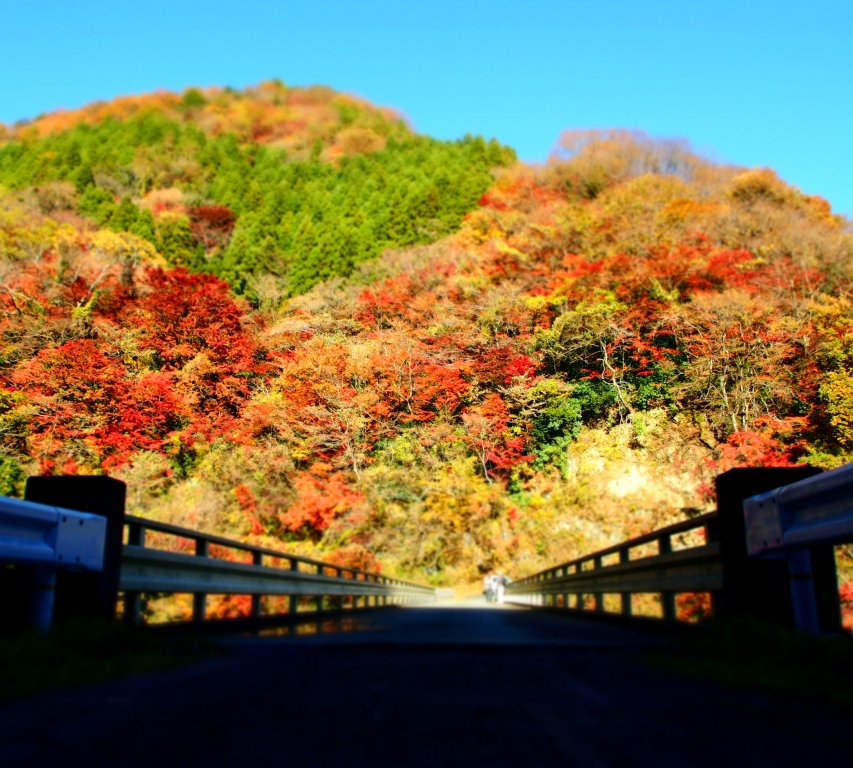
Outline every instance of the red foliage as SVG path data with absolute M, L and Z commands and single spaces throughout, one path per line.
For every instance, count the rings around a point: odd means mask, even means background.
M 405 319 L 412 319 L 411 309 L 414 299 L 418 293 L 416 285 L 408 274 L 402 274 L 388 279 L 378 286 L 366 289 L 359 295 L 356 306 L 355 317 L 367 327 L 390 327 L 394 320 Z
M 462 417 L 467 431 L 466 440 L 480 460 L 487 478 L 495 474 L 501 475 L 506 473 L 519 463 L 531 460 L 534 456 L 525 454 L 525 437 L 513 434 L 509 428 L 511 416 L 502 398 L 496 393 L 490 393 L 482 403 L 467 410 Z
M 163 368 L 170 370 L 178 369 L 200 352 L 204 352 L 212 361 L 226 363 L 233 370 L 243 366 L 252 368 L 253 345 L 241 325 L 242 312 L 231 297 L 227 283 L 212 275 L 193 274 L 183 268 L 170 269 L 147 268 L 143 277 L 144 295 L 128 311 L 128 320 L 136 320 L 143 333 L 144 346 L 156 352 Z
M 414 379 L 414 394 L 412 399 L 410 412 L 413 419 L 423 421 L 431 419 L 439 411 L 450 413 L 456 411 L 470 386 L 462 376 L 458 367 L 451 365 L 441 365 L 418 359 L 415 364 Z
M 746 249 L 719 249 L 700 234 L 689 242 L 650 248 L 643 254 L 617 253 L 607 259 L 589 260 L 579 254 L 568 254 L 563 259 L 562 268 L 547 275 L 550 289 L 565 294 L 571 302 L 589 300 L 595 289 L 613 290 L 619 299 L 626 302 L 651 301 L 651 306 L 664 307 L 670 300 L 683 300 L 704 292 L 739 288 L 751 293 L 779 288 L 798 290 L 822 278 L 819 272 L 795 269 L 784 258 L 769 265 Z
M 227 206 L 217 205 L 189 207 L 186 212 L 190 220 L 191 231 L 195 238 L 207 249 L 225 244 L 230 236 L 236 224 L 236 215 Z
M 716 465 L 718 472 L 724 472 L 735 467 L 789 467 L 797 465 L 794 450 L 783 445 L 778 438 L 765 433 L 750 430 L 730 433 L 725 443 L 720 448 L 720 458 Z
M 43 350 L 31 361 L 17 370 L 13 376 L 14 384 L 29 394 L 39 411 L 31 419 L 31 451 L 40 458 L 44 470 L 49 471 L 66 463 L 72 455 L 80 459 L 108 469 L 124 464 L 135 450 L 158 450 L 172 431 L 180 427 L 186 412 L 173 391 L 171 377 L 160 373 L 144 374 L 135 379 L 128 374 L 117 351 L 108 348 L 102 351 L 92 339 L 70 341 L 56 348 Z
M 140 347 L 154 351 L 162 371 L 181 371 L 179 387 L 195 415 L 193 421 L 196 429 L 213 436 L 231 428 L 250 392 L 249 378 L 265 372 L 264 354 L 242 324 L 242 312 L 233 299 L 225 282 L 211 275 L 192 274 L 182 268 L 167 270 L 148 268 L 143 279 L 144 293 L 126 312 L 128 322 L 133 322 L 140 330 Z
M 166 443 L 183 428 L 189 428 L 183 442 L 192 442 L 196 433 L 210 438 L 229 433 L 251 393 L 251 381 L 267 371 L 266 354 L 255 341 L 225 283 L 210 275 L 192 275 L 185 270 L 147 269 L 128 282 L 125 264 L 117 260 L 107 267 L 83 253 L 73 268 L 51 254 L 17 265 L 0 292 L 0 329 L 20 344 L 11 356 L 27 359 L 2 371 L 6 386 L 26 392 L 38 411 L 29 423 L 25 449 L 47 471 L 75 472 L 85 467 L 109 470 L 125 463 L 138 450 L 165 450 Z
M 536 372 L 537 362 L 525 354 L 519 354 L 511 346 L 506 347 L 492 347 L 476 355 L 471 366 L 472 372 L 479 383 L 495 387 L 510 384 L 514 378 L 519 376 L 530 377 Z
M 565 195 L 559 188 L 544 185 L 531 174 L 517 174 L 512 177 L 505 177 L 501 179 L 480 198 L 479 205 L 484 208 L 489 208 L 496 211 L 531 211 L 543 208 L 553 204 L 561 202 L 565 199 Z
M 208 619 L 224 619 L 247 618 L 251 616 L 252 600 L 251 595 L 212 595 L 207 598 L 205 614 Z M 190 617 L 185 615 L 184 620 Z
M 378 352 L 371 357 L 370 387 L 378 396 L 373 411 L 376 419 L 390 417 L 400 423 L 431 421 L 438 412 L 453 413 L 457 411 L 471 386 L 464 376 L 464 367 L 457 363 L 437 363 L 421 350 L 402 347 L 391 347 Z

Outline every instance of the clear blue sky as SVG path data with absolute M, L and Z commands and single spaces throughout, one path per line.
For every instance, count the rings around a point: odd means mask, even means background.
M 239 0 L 225 3 L 220 0 L 0 0 L 0 35 L 4 61 L 0 73 L 0 122 L 10 123 L 61 107 L 74 108 L 94 100 L 158 89 L 181 90 L 188 86 L 229 85 L 238 88 L 276 77 L 291 85 L 324 84 L 403 111 L 417 131 L 446 139 L 476 132 L 512 145 L 526 161 L 545 161 L 562 130 L 570 128 L 632 128 L 657 136 L 687 138 L 697 150 L 721 162 L 770 167 L 806 193 L 826 196 L 836 211 L 853 217 L 853 2 L 849 0 L 527 0 L 519 3 L 506 0 Z

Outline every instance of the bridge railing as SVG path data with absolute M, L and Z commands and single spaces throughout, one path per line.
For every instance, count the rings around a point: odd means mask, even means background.
M 712 513 L 690 520 L 684 521 L 537 573 L 509 584 L 507 588 L 507 601 L 536 606 L 556 607 L 605 613 L 605 595 L 618 595 L 619 613 L 628 617 L 634 613 L 633 599 L 636 595 L 653 593 L 661 596 L 662 617 L 667 620 L 676 620 L 676 596 L 681 593 L 717 593 L 723 588 L 723 573 L 719 542 L 715 540 L 717 515 Z
M 853 463 L 746 499 L 743 506 L 746 531 L 747 554 L 755 558 L 783 558 L 787 561 L 791 584 L 792 609 L 796 626 L 810 632 L 818 632 L 826 621 L 822 615 L 833 607 L 827 608 L 824 592 L 836 587 L 827 553 L 828 546 L 853 541 Z M 826 585 L 822 591 L 821 580 Z
M 101 516 L 0 496 L 0 564 L 25 564 L 33 568 L 31 592 L 28 608 L 31 622 L 37 629 L 48 629 L 52 620 L 57 570 L 100 571 L 103 566 L 106 520 Z
M 716 477 L 718 511 L 672 525 L 515 581 L 506 587 L 507 601 L 528 605 L 633 616 L 633 598 L 650 592 L 660 603 L 663 620 L 678 620 L 678 595 L 690 595 L 693 599 L 685 605 L 709 618 L 720 616 L 751 616 L 811 632 L 840 630 L 841 622 L 834 545 L 853 541 L 853 464 L 823 473 L 809 467 L 735 469 Z M 605 602 L 608 595 L 618 595 L 618 601 Z
M 317 611 L 348 605 L 352 608 L 416 604 L 435 601 L 436 592 L 432 588 L 374 573 L 320 561 L 138 517 L 128 516 L 124 520 L 127 532 L 122 554 L 118 590 L 124 594 L 124 617 L 131 623 L 142 623 L 145 594 L 189 594 L 193 595 L 192 622 L 200 623 L 208 619 L 207 600 L 208 595 L 243 595 L 251 597 L 251 609 L 247 618 L 256 620 L 262 617 L 262 599 L 266 596 L 289 596 L 287 613 L 295 615 L 306 602 Z M 180 540 L 186 552 L 151 545 L 151 532 Z
M 311 619 L 324 612 L 435 602 L 437 592 L 432 588 L 356 568 L 321 561 L 125 514 L 125 484 L 105 476 L 28 477 L 24 501 L 0 498 L 0 592 L 8 589 L 16 596 L 15 607 L 4 620 L 11 626 L 33 624 L 45 630 L 52 621 L 55 604 L 58 615 L 115 618 L 120 603 L 125 621 L 136 624 L 145 622 L 151 600 L 171 595 L 192 595 L 192 609 L 162 611 L 187 617 L 189 623 L 212 623 L 223 613 L 250 621 Z M 213 595 L 246 598 L 226 606 L 209 606 Z M 63 571 L 55 578 L 57 567 Z

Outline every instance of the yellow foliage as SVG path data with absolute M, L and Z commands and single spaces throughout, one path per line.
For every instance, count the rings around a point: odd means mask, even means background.
M 853 305 L 845 296 L 832 296 L 824 294 L 806 303 L 806 308 L 811 313 L 818 337 L 812 342 L 816 345 L 818 354 L 823 364 L 828 368 L 840 366 L 853 361 Z
M 495 244 L 496 250 L 500 253 L 517 258 L 520 264 L 523 264 L 529 261 L 529 257 L 521 251 L 513 247 L 501 239 L 496 239 Z
M 377 133 L 373 129 L 359 126 L 348 126 L 337 135 L 337 144 L 341 149 L 344 155 L 349 156 L 360 154 L 368 154 L 382 150 L 386 144 L 385 137 Z
M 796 209 L 810 220 L 822 222 L 837 230 L 842 227 L 842 219 L 834 215 L 828 202 L 819 196 L 806 195 L 796 188 L 787 184 L 779 178 L 775 172 L 767 168 L 749 170 L 737 175 L 732 179 L 728 195 L 739 203 L 752 204 L 763 201 Z
M 835 437 L 841 447 L 846 449 L 853 448 L 853 375 L 844 369 L 828 373 L 825 381 L 820 387 L 820 393 L 827 403 L 827 409 L 834 432 Z
M 127 232 L 115 232 L 111 230 L 99 230 L 91 236 L 90 241 L 92 247 L 101 254 L 123 259 L 128 258 L 143 260 L 150 263 L 166 264 L 149 241 Z
M 0 253 L 4 260 L 17 260 L 38 259 L 50 248 L 57 228 L 57 223 L 49 219 L 41 221 L 28 221 L 18 210 L 0 210 Z
M 736 200 L 747 204 L 762 200 L 778 203 L 783 203 L 791 199 L 791 193 L 785 184 L 780 180 L 775 172 L 767 168 L 749 170 L 734 177 L 731 183 L 729 195 Z
M 540 312 L 545 310 L 562 306 L 567 302 L 566 296 L 549 296 L 535 295 L 533 296 L 524 296 L 523 301 L 525 308 L 533 312 Z
M 73 252 L 78 251 L 81 243 L 81 238 L 79 232 L 72 226 L 68 224 L 61 224 L 53 234 L 52 242 L 51 244 L 53 249 L 62 256 L 66 256 Z
M 440 467 L 435 477 L 437 487 L 431 488 L 426 499 L 422 519 L 426 522 L 435 522 L 456 532 L 472 531 L 476 525 L 492 516 L 500 502 L 501 494 L 496 494 L 494 488 L 478 473 L 475 457 L 466 457 Z
M 701 202 L 686 198 L 676 198 L 665 205 L 660 211 L 658 215 L 661 220 L 667 222 L 689 222 L 719 213 L 722 209 L 721 204 Z

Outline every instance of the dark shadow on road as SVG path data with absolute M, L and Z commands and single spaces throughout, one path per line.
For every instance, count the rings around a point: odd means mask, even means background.
M 223 641 L 220 652 L 181 668 L 0 706 L 0 765 L 7 768 L 57 763 L 86 766 L 209 766 L 254 764 L 392 768 L 603 766 L 736 766 L 843 765 L 849 758 L 849 715 L 814 701 L 784 700 L 714 684 L 678 678 L 646 662 L 650 650 L 677 653 L 677 641 L 660 635 L 566 616 L 507 608 L 438 607 L 370 612 L 348 617 L 344 632 L 261 637 L 240 636 Z

